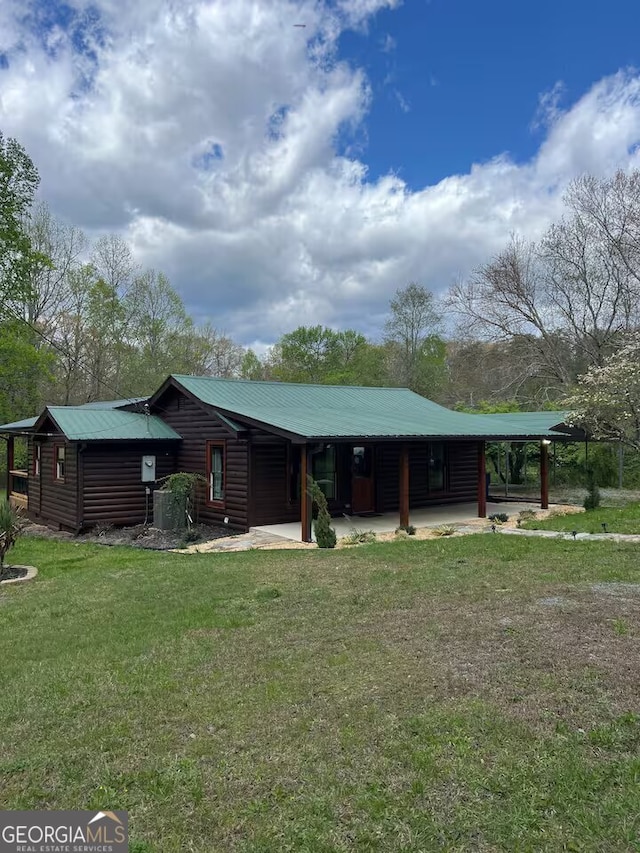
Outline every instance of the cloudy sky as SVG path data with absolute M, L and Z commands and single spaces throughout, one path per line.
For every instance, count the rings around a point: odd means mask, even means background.
M 191 312 L 246 344 L 266 344 L 300 324 L 323 323 L 337 328 L 354 327 L 375 338 L 394 290 L 414 279 L 438 293 L 497 251 L 514 230 L 534 238 L 560 210 L 562 190 L 573 176 L 585 171 L 603 175 L 637 164 L 640 140 L 639 7 L 637 0 L 609 0 L 605 3 L 547 0 L 524 4 L 506 0 L 200 0 L 0 0 L 0 130 L 21 140 L 41 172 L 41 193 L 57 215 L 95 235 L 117 231 L 129 240 L 140 263 L 166 271 Z

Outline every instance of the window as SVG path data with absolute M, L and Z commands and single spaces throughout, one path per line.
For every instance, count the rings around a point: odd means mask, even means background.
M 372 451 L 370 446 L 354 446 L 352 453 L 352 473 L 356 476 L 368 478 L 371 476 L 372 468 Z
M 312 470 L 313 479 L 317 482 L 320 488 L 328 499 L 334 499 L 336 496 L 336 459 L 335 446 L 331 445 L 326 445 L 322 451 L 313 455 Z
M 33 444 L 33 473 L 35 477 L 39 477 L 41 469 L 41 451 L 42 447 L 39 442 Z
M 445 490 L 445 446 L 443 442 L 431 442 L 428 447 L 428 486 L 429 492 L 440 492 Z
M 56 480 L 64 480 L 65 476 L 65 445 L 54 445 L 54 458 L 55 466 L 54 475 Z
M 225 479 L 225 447 L 224 442 L 207 442 L 207 497 L 209 503 L 219 503 L 224 501 Z

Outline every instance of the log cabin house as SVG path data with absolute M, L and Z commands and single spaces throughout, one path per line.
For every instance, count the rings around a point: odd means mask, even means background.
M 576 437 L 561 423 L 562 413 L 546 412 L 511 415 L 477 415 L 451 411 L 403 388 L 310 385 L 171 375 L 150 398 L 45 408 L 38 417 L 0 426 L 0 435 L 7 439 L 8 496 L 25 507 L 31 520 L 76 532 L 100 523 L 127 525 L 151 521 L 151 494 L 166 476 L 177 471 L 198 472 L 206 478 L 206 492 L 199 516 L 204 523 L 227 524 L 233 531 L 242 532 L 254 526 L 300 521 L 302 540 L 311 539 L 311 508 L 305 487 L 307 473 L 320 483 L 332 514 L 364 515 L 397 511 L 400 525 L 409 525 L 411 508 L 478 500 L 478 516 L 486 516 L 485 446 L 487 441 L 540 441 L 541 503 L 548 506 L 548 444 Z M 22 435 L 28 443 L 27 469 L 17 470 L 14 465 L 14 440 Z

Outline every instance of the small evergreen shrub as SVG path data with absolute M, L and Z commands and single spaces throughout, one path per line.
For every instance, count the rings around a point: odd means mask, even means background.
M 326 497 L 315 480 L 310 476 L 308 476 L 308 492 L 312 500 L 317 505 L 317 516 L 314 522 L 314 529 L 316 541 L 319 548 L 335 548 L 337 541 L 335 530 L 330 526 L 331 518 L 328 510 Z
M 505 523 L 509 520 L 509 516 L 505 513 L 494 513 L 488 517 L 488 520 L 494 523 L 500 524 Z
M 593 469 L 589 469 L 587 476 L 587 491 L 588 493 L 584 500 L 584 509 L 588 511 L 596 509 L 600 506 L 601 500 L 600 491 L 595 478 L 595 473 Z

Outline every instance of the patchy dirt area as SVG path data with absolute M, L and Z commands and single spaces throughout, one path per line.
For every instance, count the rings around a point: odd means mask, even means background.
M 44 538 L 70 540 L 113 546 L 122 545 L 151 550 L 169 550 L 178 548 L 187 544 L 187 538 L 184 532 L 165 531 L 141 524 L 129 527 L 117 527 L 110 525 L 99 526 L 77 536 L 71 533 L 54 530 L 46 526 L 29 523 L 25 528 L 26 535 Z M 229 532 L 227 528 L 200 524 L 193 527 L 188 539 L 189 545 L 228 537 Z
M 558 724 L 589 728 L 602 718 L 627 713 L 640 714 L 640 695 L 637 688 L 640 659 L 640 584 L 616 583 L 555 588 L 544 596 L 504 595 L 497 590 L 481 600 L 463 602 L 438 596 L 398 611 L 392 610 L 360 623 L 357 630 L 363 637 L 379 637 L 387 667 L 372 686 L 380 702 L 395 702 L 400 692 L 410 704 L 413 694 L 439 700 L 483 698 L 491 701 L 511 717 L 518 718 L 539 729 L 554 731 Z
M 192 538 L 187 539 L 186 534 L 160 530 L 150 526 L 140 525 L 128 527 L 100 526 L 77 536 L 40 525 L 29 523 L 25 529 L 26 535 L 94 543 L 112 546 L 121 545 L 153 550 L 173 550 L 185 553 L 204 553 L 214 551 L 228 551 L 256 549 L 272 550 L 316 548 L 315 543 L 306 543 L 253 531 L 246 534 L 229 535 L 228 528 L 199 524 L 192 528 Z M 476 518 L 464 523 L 450 525 L 453 532 L 447 535 L 458 536 L 489 529 L 492 523 L 489 519 Z M 537 511 L 535 517 L 541 519 L 551 516 L 585 511 L 580 507 L 568 504 L 555 506 L 548 510 Z M 443 535 L 437 527 L 417 528 L 411 539 L 422 540 L 438 538 Z M 387 542 L 408 537 L 408 534 L 391 532 L 377 533 L 374 542 Z M 518 513 L 513 513 L 506 522 L 499 524 L 501 528 L 516 528 L 518 524 Z M 357 547 L 358 543 L 351 542 L 348 536 L 338 540 L 337 548 Z
M 24 566 L 6 566 L 0 570 L 0 582 L 11 580 L 21 579 L 27 575 L 27 568 Z

